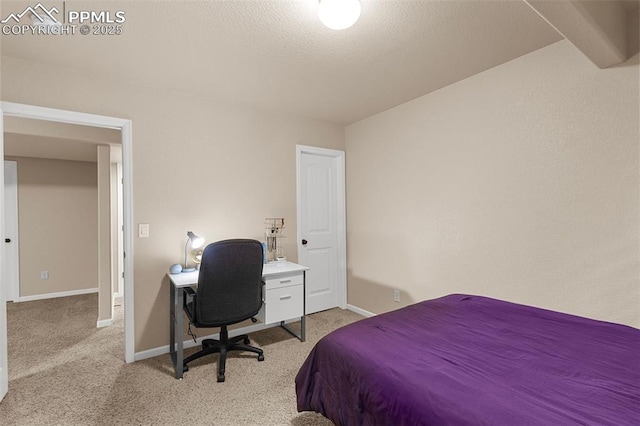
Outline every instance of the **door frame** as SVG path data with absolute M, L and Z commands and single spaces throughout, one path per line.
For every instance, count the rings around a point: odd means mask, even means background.
M 15 193 L 11 195 L 15 197 L 15 229 L 5 229 L 6 220 L 3 227 L 14 240 L 15 248 L 17 252 L 16 255 L 16 265 L 12 265 L 11 268 L 16 267 L 15 274 L 16 274 L 16 278 L 15 282 L 8 283 L 2 283 L 7 292 L 3 300 L 7 301 L 10 300 L 14 302 L 18 302 L 20 296 L 19 291 L 20 287 L 19 284 L 20 280 L 19 259 L 19 236 L 18 215 L 17 192 L 17 161 L 4 160 L 5 171 L 6 173 L 6 166 L 10 163 L 15 175 L 16 186 Z M 2 211 L 5 212 L 6 208 L 7 195 L 5 192 L 4 197 L 5 204 Z M 6 182 L 5 180 L 3 187 L 6 190 Z M 2 238 L 7 238 L 7 233 L 5 233 Z M 5 251 L 7 248 L 5 245 Z
M 116 162 L 117 188 L 117 200 L 118 206 L 117 210 L 118 214 L 117 221 L 117 230 L 118 234 L 117 241 L 117 288 L 116 297 L 124 297 L 124 239 L 123 205 L 123 185 L 122 162 Z
M 63 123 L 119 130 L 121 134 L 123 182 L 123 198 L 124 252 L 126 256 L 124 260 L 124 313 L 125 363 L 132 363 L 135 359 L 135 351 L 134 302 L 133 279 L 134 275 L 133 236 L 133 181 L 132 158 L 132 121 L 127 119 L 57 109 L 0 101 L 0 115 Z M 4 182 L 0 187 L 0 201 L 4 204 Z M 4 154 L 3 135 L 0 131 L 0 149 Z M 0 318 L 4 313 L 6 317 L 6 304 L 0 307 Z M 2 180 L 4 173 L 4 162 L 2 166 Z M 0 262 L 0 267 L 4 266 Z M 6 340 L 6 330 L 4 332 Z M 0 346 L 0 351 L 4 350 Z
M 337 176 L 336 177 L 336 211 L 338 240 L 337 245 L 338 260 L 337 264 L 338 270 L 338 306 L 342 309 L 347 309 L 347 273 L 346 250 L 346 196 L 345 151 L 302 145 L 296 145 L 296 180 L 297 234 L 297 245 L 298 260 L 303 249 L 301 241 L 303 236 L 301 230 L 301 217 L 302 189 L 300 171 L 300 159 L 303 154 L 327 157 L 333 158 L 336 163 Z
M 6 298 L 5 293 L 6 289 L 4 283 L 0 283 L 0 401 L 4 398 L 8 391 L 8 351 L 7 343 L 8 339 L 7 332 L 7 321 Z M 4 212 L 4 160 L 0 166 L 0 211 Z M 3 114 L 2 107 L 0 104 L 0 150 L 4 155 L 3 120 Z M 4 243 L 0 249 L 0 280 L 3 280 L 3 275 L 5 259 L 4 260 Z M 5 219 L 4 214 L 0 214 L 0 229 L 4 229 L 4 223 Z

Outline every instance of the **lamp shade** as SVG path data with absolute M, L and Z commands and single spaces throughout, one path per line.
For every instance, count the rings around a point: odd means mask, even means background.
M 319 18 L 324 25 L 331 29 L 338 30 L 349 28 L 358 20 L 361 12 L 361 5 L 359 0 L 320 0 L 318 13 Z
M 187 234 L 188 238 L 185 247 L 185 251 L 184 266 L 181 272 L 190 272 L 195 270 L 197 268 L 189 266 L 189 252 L 200 247 L 204 244 L 205 240 L 202 238 L 195 235 L 192 231 L 188 231 Z
M 191 243 L 192 248 L 197 248 L 201 247 L 204 243 L 204 239 L 201 237 L 196 236 L 192 231 L 188 231 L 187 235 Z

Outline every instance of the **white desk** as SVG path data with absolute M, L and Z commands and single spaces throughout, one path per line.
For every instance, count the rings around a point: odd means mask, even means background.
M 279 325 L 303 342 L 305 338 L 305 277 L 308 267 L 289 262 L 271 262 L 263 265 L 263 305 L 256 318 L 267 325 Z M 183 288 L 196 286 L 198 282 L 199 271 L 168 275 L 170 283 L 170 351 L 176 378 L 181 379 L 183 375 L 183 309 L 184 295 Z M 286 325 L 285 321 L 300 318 L 300 334 L 298 335 Z M 241 329 L 237 329 L 238 334 L 243 334 Z

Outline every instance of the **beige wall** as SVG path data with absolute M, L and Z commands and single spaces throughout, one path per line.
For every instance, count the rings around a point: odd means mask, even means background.
M 640 326 L 635 309 L 638 304 L 638 57 L 614 69 L 598 70 L 567 42 L 561 42 L 346 128 L 347 148 L 349 303 L 378 313 L 407 303 L 453 292 L 476 293 Z M 168 344 L 168 284 L 165 275 L 170 264 L 181 262 L 187 229 L 211 241 L 234 237 L 260 238 L 264 217 L 283 216 L 288 219 L 288 235 L 295 236 L 295 143 L 344 150 L 344 130 L 341 126 L 265 112 L 194 96 L 134 86 L 68 70 L 48 67 L 4 57 L 2 61 L 2 100 L 133 119 L 134 230 L 138 223 L 150 223 L 150 239 L 134 238 L 135 348 L 137 352 Z M 288 238 L 285 249 L 289 258 L 296 260 L 295 238 Z M 402 290 L 403 304 L 392 303 L 391 288 Z
M 19 236 L 20 244 L 20 296 L 24 297 L 44 294 L 97 288 L 97 180 L 96 163 L 15 157 L 7 157 L 7 159 L 16 161 L 18 165 Z M 49 279 L 42 281 L 40 273 L 46 269 L 49 273 Z
M 26 62 L 4 57 L 2 61 L 2 100 L 132 119 L 133 127 L 133 156 L 134 228 L 137 232 L 137 223 L 150 223 L 150 239 L 134 238 L 135 348 L 137 352 L 168 344 L 168 303 L 169 285 L 165 275 L 170 265 L 182 261 L 186 232 L 190 229 L 210 242 L 223 238 L 240 237 L 262 238 L 264 217 L 282 216 L 288 219 L 288 235 L 296 236 L 295 144 L 303 144 L 344 150 L 344 127 L 307 119 L 269 113 L 195 96 L 184 95 L 157 89 L 129 86 L 124 82 L 115 82 L 92 75 Z M 288 257 L 296 260 L 295 238 L 288 238 L 285 249 Z
M 617 67 L 600 71 L 568 42 L 562 41 L 350 126 L 346 128 L 348 223 L 348 302 L 369 311 L 382 312 L 413 302 L 457 292 L 485 295 L 640 327 L 639 204 L 639 89 L 638 56 Z M 393 287 L 402 291 L 402 304 L 392 302 Z

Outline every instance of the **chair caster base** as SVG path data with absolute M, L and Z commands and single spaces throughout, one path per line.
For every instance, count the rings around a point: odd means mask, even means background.
M 263 354 L 259 354 L 258 357 L 258 361 L 264 361 L 264 356 Z
M 217 382 L 224 382 L 225 380 L 225 375 L 223 374 L 218 374 L 217 378 Z

